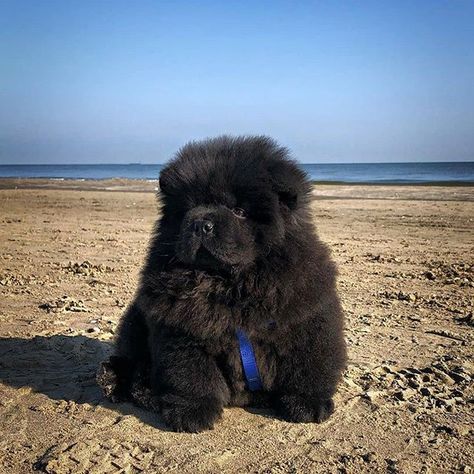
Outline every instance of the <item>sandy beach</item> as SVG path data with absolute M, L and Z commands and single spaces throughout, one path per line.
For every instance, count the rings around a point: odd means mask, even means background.
M 226 409 L 223 418 L 213 431 L 197 434 L 170 433 L 157 416 L 127 404 L 113 405 L 104 399 L 94 381 L 97 364 L 108 355 L 120 315 L 133 296 L 151 229 L 158 214 L 153 182 L 13 180 L 2 179 L 0 187 L 0 473 L 145 473 L 166 472 L 357 473 L 372 472 L 428 473 L 473 472 L 474 446 L 473 384 L 474 228 L 474 186 L 315 186 L 312 208 L 319 235 L 328 243 L 339 266 L 339 288 L 345 310 L 350 363 L 336 398 L 336 413 L 324 425 L 285 423 L 266 410 Z

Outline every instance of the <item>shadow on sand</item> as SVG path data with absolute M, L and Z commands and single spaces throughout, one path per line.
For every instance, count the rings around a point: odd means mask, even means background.
M 111 351 L 111 343 L 83 336 L 54 335 L 49 337 L 37 336 L 31 339 L 11 338 L 0 338 L 0 382 L 16 388 L 30 387 L 36 392 L 45 394 L 52 399 L 59 400 L 72 401 L 79 404 L 86 403 L 94 405 L 100 405 L 119 412 L 124 415 L 134 415 L 142 421 L 156 428 L 165 431 L 169 431 L 158 414 L 143 410 L 130 403 L 111 403 L 104 396 L 95 379 L 97 369 L 101 361 L 107 358 Z
M 0 382 L 16 388 L 30 387 L 36 392 L 45 394 L 52 399 L 59 400 L 72 401 L 79 404 L 84 403 L 103 406 L 116 411 L 124 415 L 131 415 L 135 416 L 145 423 L 163 431 L 169 431 L 158 414 L 137 407 L 130 403 L 112 403 L 105 398 L 95 379 L 97 370 L 100 362 L 108 358 L 112 350 L 112 343 L 82 336 L 53 335 L 48 337 L 38 336 L 31 339 L 11 338 L 0 338 Z M 266 418 L 275 418 L 275 414 L 270 409 L 245 407 L 247 411 Z

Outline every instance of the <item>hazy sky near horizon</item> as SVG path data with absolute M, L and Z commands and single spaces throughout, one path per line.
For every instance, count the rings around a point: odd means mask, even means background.
M 311 162 L 474 161 L 474 2 L 470 0 L 324 1 L 178 1 L 0 0 L 0 164 L 33 163 L 160 163 L 167 160 L 177 148 L 187 141 L 220 134 L 269 134 L 290 148 L 298 161 Z

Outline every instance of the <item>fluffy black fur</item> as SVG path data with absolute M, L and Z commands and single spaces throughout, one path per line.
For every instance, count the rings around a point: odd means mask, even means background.
M 297 422 L 321 422 L 328 418 L 334 409 L 332 398 L 346 362 L 342 312 L 335 285 L 336 270 L 327 248 L 317 237 L 309 212 L 311 186 L 305 175 L 288 156 L 288 151 L 266 137 L 224 137 L 186 144 L 162 171 L 160 177 L 162 214 L 157 223 L 136 296 L 122 319 L 113 357 L 100 368 L 97 380 L 111 400 L 130 400 L 160 413 L 173 430 L 195 432 L 211 428 L 221 415 L 223 407 L 270 404 L 287 420 Z M 242 328 L 252 341 L 264 389 L 260 392 L 249 392 L 246 388 L 236 335 L 236 328 Z

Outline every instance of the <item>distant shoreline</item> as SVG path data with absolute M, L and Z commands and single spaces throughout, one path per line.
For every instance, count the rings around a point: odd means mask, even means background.
M 399 185 L 448 186 L 474 186 L 474 162 L 417 162 L 415 163 L 368 163 L 334 164 L 297 163 L 301 169 L 313 183 L 320 185 L 382 185 L 395 186 Z M 148 165 L 131 164 L 125 165 L 68 165 L 0 165 L 0 178 L 31 180 L 38 179 L 56 181 L 72 181 L 89 180 L 101 183 L 108 181 L 125 180 L 129 182 L 147 182 L 156 183 L 164 164 Z
M 353 183 L 341 182 L 313 181 L 314 187 L 312 192 L 314 199 L 375 199 L 392 200 L 467 201 L 474 202 L 474 182 L 401 183 L 363 183 L 357 182 Z M 116 178 L 112 179 L 57 179 L 37 178 L 33 179 L 23 178 L 0 178 L 0 190 L 48 190 L 94 192 L 119 192 L 156 193 L 158 189 L 158 180 L 129 179 Z
M 341 180 L 311 180 L 312 185 L 339 185 L 362 186 L 458 186 L 469 187 L 474 186 L 474 181 L 456 180 L 435 180 L 431 181 L 419 180 L 388 180 L 347 181 Z M 5 184 L 12 181 L 17 181 L 23 183 L 33 183 L 31 182 L 45 183 L 45 182 L 54 186 L 54 183 L 69 182 L 79 183 L 83 182 L 106 183 L 120 183 L 124 185 L 128 182 L 133 183 L 148 183 L 158 185 L 159 179 L 126 178 L 122 177 L 104 178 L 81 178 L 59 177 L 27 177 L 7 176 L 5 177 L 0 177 L 0 188 L 5 188 Z M 63 188 L 63 186 L 58 187 Z
M 90 183 L 86 188 L 95 188 L 106 189 L 111 186 L 125 188 L 130 187 L 135 188 L 140 184 L 149 190 L 150 186 L 158 186 L 159 179 L 123 178 L 87 178 L 27 177 L 0 177 L 0 189 L 10 189 L 13 187 L 37 187 L 53 189 L 65 189 L 69 183 L 75 190 L 82 184 Z M 474 187 L 474 181 L 458 181 L 454 180 L 434 181 L 408 180 L 349 181 L 337 180 L 311 180 L 312 185 L 356 186 L 447 186 Z

